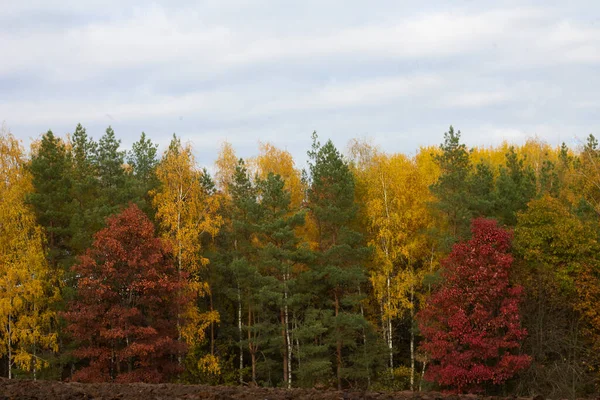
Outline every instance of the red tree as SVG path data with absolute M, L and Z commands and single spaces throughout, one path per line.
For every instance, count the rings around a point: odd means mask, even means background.
M 443 261 L 442 284 L 429 300 L 426 306 L 417 316 L 420 329 L 425 339 L 421 346 L 429 356 L 431 364 L 425 377 L 459 393 L 481 391 L 484 383 L 501 384 L 529 365 L 531 357 L 519 354 L 520 342 L 526 335 L 526 330 L 521 328 L 519 310 L 523 290 L 521 286 L 510 286 L 509 275 L 513 259 L 510 254 L 511 234 L 498 226 L 494 220 L 478 219 L 472 222 L 472 240 L 455 245 L 448 257 Z
M 168 247 L 162 239 L 155 237 L 153 224 L 137 206 L 132 205 L 120 214 L 107 219 L 107 227 L 96 234 L 93 245 L 72 269 L 78 278 L 76 300 L 69 303 L 65 317 L 69 324 L 68 329 L 79 344 L 73 355 L 82 359 L 85 366 L 75 373 L 73 380 L 92 382 L 112 381 L 125 382 L 141 381 L 148 382 L 164 382 L 179 370 L 176 355 L 186 350 L 178 340 L 177 317 L 178 302 L 186 301 L 180 295 L 184 280 L 173 264 Z

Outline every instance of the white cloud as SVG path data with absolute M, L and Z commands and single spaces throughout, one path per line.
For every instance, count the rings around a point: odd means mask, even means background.
M 264 136 L 275 138 L 284 133 L 292 136 L 279 144 L 294 143 L 296 136 L 317 128 L 345 143 L 349 137 L 368 134 L 386 141 L 386 149 L 410 151 L 418 139 L 424 144 L 438 143 L 445 128 L 451 123 L 461 122 L 463 130 L 482 128 L 489 137 L 520 138 L 542 123 L 546 134 L 568 126 L 590 131 L 598 121 L 590 120 L 600 82 L 589 73 L 600 64 L 600 26 L 582 20 L 600 10 L 595 3 L 580 4 L 578 13 L 571 7 L 542 7 L 536 2 L 501 1 L 487 9 L 480 3 L 417 5 L 413 2 L 386 1 L 367 7 L 357 0 L 308 1 L 292 4 L 266 0 L 221 0 L 142 3 L 92 0 L 84 2 L 32 0 L 6 3 L 0 19 L 21 21 L 22 30 L 0 29 L 0 48 L 4 51 L 0 71 L 0 117 L 27 136 L 43 127 L 71 127 L 77 122 L 95 125 L 119 123 L 134 130 L 179 131 L 207 147 L 220 135 L 246 148 Z M 53 15 L 52 23 L 36 25 L 36 17 Z

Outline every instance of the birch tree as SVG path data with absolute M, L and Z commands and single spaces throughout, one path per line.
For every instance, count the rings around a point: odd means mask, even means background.
M 159 189 L 153 192 L 153 202 L 157 211 L 156 216 L 165 236 L 171 243 L 178 271 L 190 274 L 187 289 L 199 297 L 210 295 L 211 288 L 207 281 L 202 279 L 202 273 L 208 266 L 209 260 L 201 254 L 201 238 L 205 233 L 214 237 L 222 223 L 222 218 L 217 213 L 219 202 L 217 197 L 205 192 L 201 183 L 202 173 L 196 165 L 191 146 L 182 144 L 175 135 L 155 172 L 161 184 Z M 179 322 L 180 340 L 184 340 L 190 345 L 196 345 L 203 342 L 206 337 L 205 331 L 213 324 L 219 322 L 219 313 L 213 309 L 200 314 L 195 301 L 190 303 L 183 309 L 177 310 L 182 319 L 189 322 L 182 326 Z M 199 368 L 218 373 L 218 360 L 214 354 L 208 354 L 198 361 Z
M 43 235 L 41 227 L 37 225 L 34 213 L 26 203 L 25 198 L 33 189 L 31 176 L 25 168 L 25 159 L 19 142 L 10 134 L 0 132 L 0 338 L 2 355 L 6 357 L 9 380 L 14 376 L 13 368 L 30 371 L 35 379 L 40 368 L 48 366 L 48 362 L 39 351 L 45 350 L 58 351 L 57 336 L 55 328 L 56 314 L 49 306 L 59 298 L 58 281 L 49 268 L 43 248 Z M 58 284 L 53 288 L 52 283 Z

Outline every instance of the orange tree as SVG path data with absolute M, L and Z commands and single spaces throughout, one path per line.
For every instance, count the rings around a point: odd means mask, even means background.
M 135 381 L 156 382 L 167 381 L 179 368 L 174 356 L 185 351 L 185 344 L 178 341 L 177 316 L 178 303 L 187 301 L 181 295 L 181 285 L 185 282 L 172 261 L 169 247 L 163 239 L 155 237 L 153 224 L 134 204 L 121 213 L 108 219 L 106 228 L 97 233 L 93 245 L 72 269 L 78 278 L 76 299 L 69 303 L 68 310 L 64 315 L 69 324 L 68 329 L 78 343 L 74 355 L 82 360 L 83 367 L 73 375 L 74 380 L 91 382 L 108 381 L 131 382 Z

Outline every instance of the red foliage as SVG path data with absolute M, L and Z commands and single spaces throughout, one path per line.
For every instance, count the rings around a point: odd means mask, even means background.
M 106 228 L 96 233 L 93 245 L 72 269 L 78 278 L 77 299 L 69 303 L 68 310 L 64 315 L 69 324 L 68 329 L 80 345 L 73 355 L 87 361 L 87 365 L 75 373 L 74 380 L 90 382 L 116 381 L 121 382 L 160 382 L 168 380 L 179 369 L 175 356 L 185 351 L 185 346 L 178 341 L 177 316 L 179 307 L 184 299 L 180 295 L 185 276 L 180 276 L 171 259 L 169 248 L 163 240 L 154 236 L 154 225 L 136 205 L 132 205 L 121 213 L 108 219 Z
M 498 226 L 494 220 L 478 219 L 472 222 L 472 240 L 455 245 L 448 257 L 443 261 L 442 284 L 429 300 L 426 306 L 417 316 L 421 332 L 425 339 L 422 346 L 432 360 L 425 377 L 459 393 L 481 391 L 484 383 L 501 384 L 528 366 L 531 360 L 529 356 L 519 354 L 520 342 L 526 335 L 526 330 L 521 328 L 519 310 L 523 290 L 521 286 L 510 286 L 509 274 L 513 259 L 510 254 L 511 234 Z

